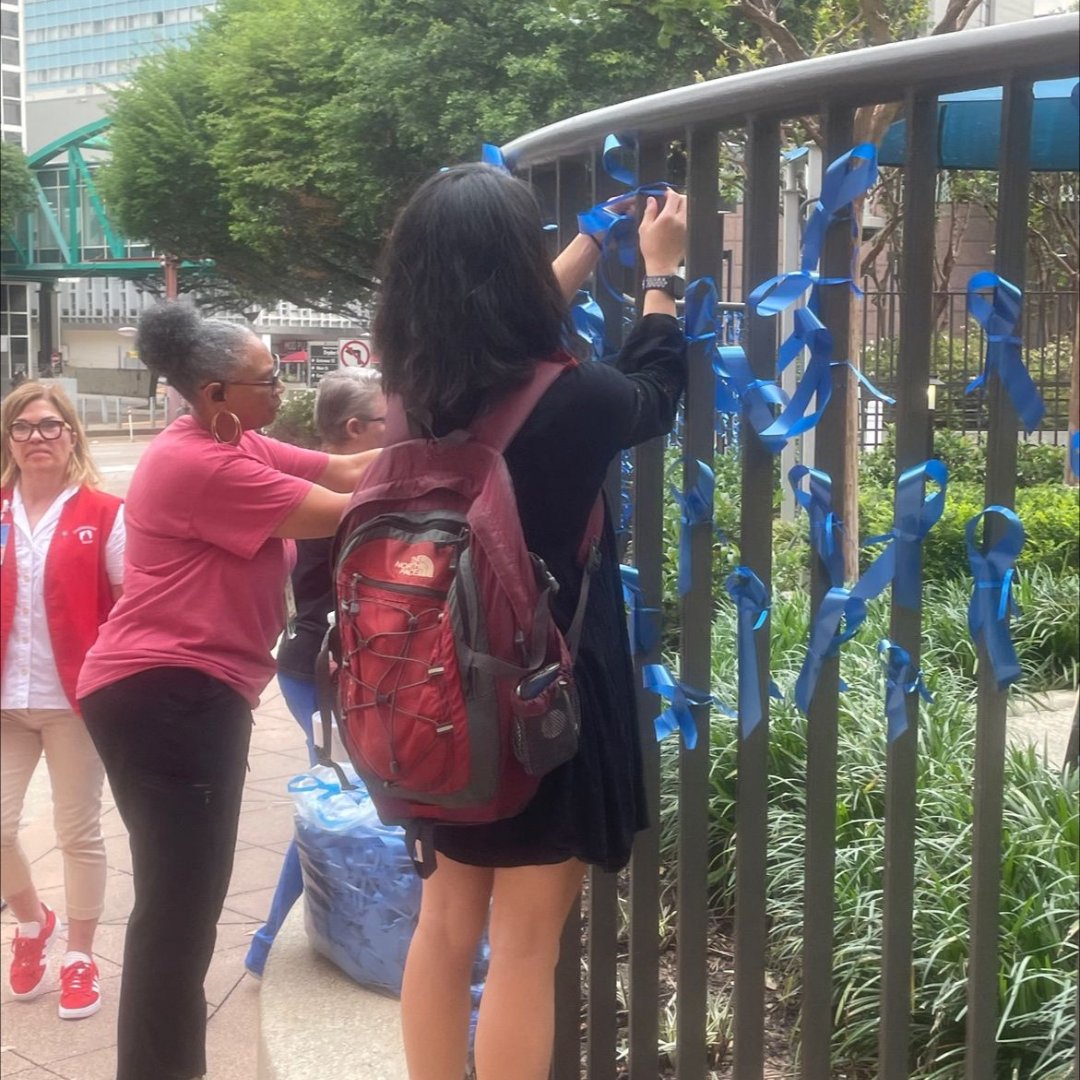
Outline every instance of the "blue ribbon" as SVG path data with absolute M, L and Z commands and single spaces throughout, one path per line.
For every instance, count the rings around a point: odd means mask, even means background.
M 626 269 L 636 268 L 638 255 L 638 226 L 633 207 L 637 198 L 647 196 L 661 197 L 673 188 L 664 181 L 640 186 L 610 198 L 578 214 L 579 231 L 594 238 L 602 248 L 597 274 L 601 284 L 616 301 L 623 303 L 626 299 L 621 289 L 616 289 L 611 283 L 608 266 L 614 253 L 616 264 Z
M 501 149 L 494 144 L 484 143 L 481 150 L 481 162 L 507 173 L 510 172 Z
M 691 588 L 691 540 L 693 527 L 713 523 L 715 480 L 714 471 L 702 461 L 696 459 L 697 479 L 682 492 L 672 485 L 669 490 L 680 509 L 680 538 L 678 576 L 678 589 L 680 597 L 687 595 Z
M 635 146 L 632 140 L 610 133 L 604 140 L 602 155 L 602 164 L 604 169 L 612 178 L 628 187 L 632 188 L 638 185 L 635 164 Z
M 843 523 L 833 509 L 831 477 L 823 471 L 799 464 L 789 470 L 789 480 L 797 504 L 806 510 L 810 525 L 810 544 L 826 569 L 830 587 L 842 587 L 844 582 Z M 804 478 L 809 478 L 808 490 L 804 491 L 801 485 Z
M 1071 435 L 1069 446 L 1069 458 L 1071 470 L 1074 477 L 1080 478 L 1080 431 L 1076 431 Z M 1080 83 L 1075 90 L 1080 87 Z
M 990 372 L 995 371 L 1029 434 L 1039 425 L 1045 412 L 1043 401 L 1023 362 L 1019 332 L 1023 294 L 1018 287 L 993 272 L 985 271 L 973 275 L 968 282 L 967 303 L 969 312 L 983 328 L 988 339 L 984 368 L 981 374 L 968 384 L 964 393 L 970 393 L 986 385 Z M 991 300 L 987 300 L 979 291 L 992 288 Z
M 660 608 L 647 606 L 640 584 L 638 569 L 627 565 L 620 565 L 620 571 L 624 601 L 628 610 L 628 629 L 632 649 L 635 655 L 642 656 L 650 654 L 660 643 Z
M 900 646 L 884 638 L 878 645 L 879 654 L 885 657 L 886 692 L 885 697 L 885 708 L 887 720 L 887 740 L 890 744 L 907 730 L 908 722 L 906 701 L 909 695 L 917 691 L 926 702 L 933 702 L 933 697 L 925 685 L 921 671 L 914 668 L 910 654 Z
M 825 236 L 829 227 L 841 212 L 869 190 L 877 180 L 877 149 L 874 144 L 864 143 L 856 146 L 830 164 L 823 177 L 820 197 L 814 207 L 804 232 L 802 267 L 804 271 L 815 269 L 819 264 Z M 857 235 L 859 224 L 852 220 L 853 232 Z
M 762 720 L 763 714 L 759 688 L 759 670 L 755 634 L 766 622 L 770 608 L 769 596 L 763 583 L 749 567 L 740 565 L 733 570 L 726 580 L 726 589 L 736 605 L 737 617 L 738 688 L 738 709 L 741 738 L 747 738 Z M 772 697 L 781 698 L 780 691 L 770 679 L 769 692 Z
M 606 338 L 605 319 L 603 311 L 587 290 L 578 290 L 570 313 L 572 324 L 576 332 L 589 346 L 593 360 L 599 361 L 608 355 L 608 347 Z
M 854 201 L 870 189 L 877 177 L 876 148 L 870 144 L 860 144 L 830 164 L 823 179 L 822 190 L 804 233 L 800 270 L 774 276 L 761 284 L 750 293 L 747 304 L 763 317 L 776 315 L 796 303 L 810 290 L 807 306 L 795 310 L 793 332 L 780 348 L 777 367 L 778 375 L 805 349 L 809 351 L 809 360 L 791 400 L 782 399 L 779 415 L 763 426 L 765 412 L 759 406 L 757 418 L 750 416 L 755 429 L 773 452 L 778 452 L 790 438 L 813 428 L 821 420 L 832 393 L 833 338 L 818 316 L 820 286 L 848 284 L 858 293 L 853 277 L 822 278 L 818 272 L 824 238 L 831 223 Z M 875 394 L 885 400 L 885 395 L 874 389 Z
M 968 559 L 975 580 L 968 613 L 969 631 L 976 644 L 982 639 L 994 672 L 998 690 L 1003 690 L 1020 676 L 1021 670 L 1009 631 L 1009 614 L 1014 607 L 1011 590 L 1015 577 L 1015 562 L 1025 542 L 1025 532 L 1019 517 L 1009 508 L 993 504 L 969 520 L 965 529 Z M 1005 529 L 984 554 L 977 543 L 979 525 L 992 513 L 999 516 L 1005 521 Z
M 807 653 L 795 687 L 796 704 L 804 714 L 808 712 L 824 660 L 837 654 L 841 646 L 855 634 L 866 617 L 868 603 L 882 593 L 891 583 L 897 603 L 907 607 L 917 607 L 920 601 L 919 584 L 919 547 L 943 512 L 946 497 L 948 473 L 944 462 L 934 459 L 904 471 L 897 483 L 894 524 L 889 533 L 869 539 L 866 544 L 885 543 L 883 549 L 852 588 L 834 587 L 828 590 L 811 625 Z M 937 485 L 937 490 L 927 493 L 927 481 Z
M 726 715 L 734 715 L 712 695 L 695 689 L 674 678 L 668 668 L 661 663 L 642 666 L 643 684 L 646 689 L 660 696 L 671 704 L 654 720 L 657 742 L 677 731 L 681 733 L 682 740 L 687 750 L 693 750 L 697 744 L 697 727 L 690 706 L 713 705 Z

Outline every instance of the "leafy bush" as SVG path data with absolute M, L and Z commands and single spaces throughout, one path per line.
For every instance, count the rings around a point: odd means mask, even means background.
M 314 389 L 291 390 L 285 398 L 273 422 L 266 430 L 266 434 L 273 438 L 306 448 L 318 448 L 320 441 L 314 425 L 314 408 L 316 392 Z
M 1077 490 L 1060 483 L 1018 489 L 1015 506 L 1026 531 L 1027 541 L 1016 564 L 1022 573 L 1040 565 L 1057 574 L 1075 573 L 1080 561 L 1080 501 Z M 985 507 L 982 486 L 950 482 L 943 515 L 930 532 L 924 544 L 924 578 L 928 581 L 944 581 L 965 577 L 968 573 L 965 531 L 968 521 Z M 860 492 L 860 524 L 863 536 L 887 533 L 893 518 L 893 490 L 864 486 Z M 874 549 L 863 551 L 862 561 L 864 566 L 873 558 Z
M 1041 764 L 1035 751 L 1013 749 L 1006 760 L 1002 866 L 1001 1017 L 998 1077 L 1051 1078 L 1071 1061 L 1077 962 L 1075 882 L 1080 841 L 1080 794 L 1075 770 L 1067 779 Z M 921 1080 L 955 1080 L 962 1075 L 967 965 L 975 727 L 970 678 L 954 667 L 947 651 L 929 646 L 922 662 L 935 702 L 923 707 L 920 730 L 913 942 L 913 1072 Z M 886 745 L 882 676 L 874 642 L 886 630 L 887 608 L 877 603 L 860 635 L 844 647 L 841 663 L 848 690 L 841 695 L 837 777 L 836 940 L 833 1005 L 837 1017 L 833 1075 L 873 1075 L 876 1066 L 879 1013 Z M 773 706 L 769 748 L 769 905 L 771 967 L 790 1004 L 795 1005 L 801 980 L 805 807 L 806 724 L 789 698 Z M 719 914 L 729 917 L 734 907 L 734 850 L 738 741 L 733 721 L 714 715 L 710 756 L 710 902 Z M 802 660 L 807 626 L 807 601 L 801 596 L 773 604 L 772 669 L 783 691 L 789 691 Z M 674 864 L 678 833 L 678 742 L 669 738 L 662 747 L 661 854 L 668 867 Z M 731 605 L 724 603 L 713 628 L 714 692 L 728 704 L 736 701 L 735 627 Z
M 950 481 L 982 485 L 985 479 L 986 465 L 986 444 L 977 442 L 972 436 L 948 430 L 936 430 L 934 440 L 934 454 L 948 465 Z M 1064 475 L 1065 447 L 1048 444 L 1020 442 L 1017 448 L 1017 487 L 1021 488 L 1036 485 L 1061 483 Z M 890 426 L 881 445 L 861 456 L 859 466 L 861 482 L 883 488 L 891 487 L 895 479 L 895 426 Z

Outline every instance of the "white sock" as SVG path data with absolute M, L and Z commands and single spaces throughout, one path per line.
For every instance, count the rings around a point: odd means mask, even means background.
M 20 937 L 37 937 L 41 934 L 42 928 L 42 924 L 38 921 L 23 923 L 18 923 L 18 932 Z
M 69 951 L 65 953 L 61 966 L 66 968 L 72 964 L 79 962 L 88 963 L 92 963 L 92 957 L 87 953 L 76 951 Z

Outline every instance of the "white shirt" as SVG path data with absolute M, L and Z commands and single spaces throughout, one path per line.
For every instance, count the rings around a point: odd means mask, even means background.
M 11 516 L 14 538 L 18 588 L 15 609 L 0 682 L 0 709 L 56 709 L 71 710 L 72 706 L 61 685 L 50 638 L 45 609 L 44 584 L 46 557 L 64 505 L 80 489 L 76 485 L 68 488 L 57 497 L 31 530 L 20 490 L 16 487 L 12 497 Z M 121 506 L 106 544 L 106 570 L 109 581 L 115 586 L 122 584 L 125 531 Z

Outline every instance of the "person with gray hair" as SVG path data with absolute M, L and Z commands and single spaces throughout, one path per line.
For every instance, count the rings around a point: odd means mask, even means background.
M 206 1002 L 203 986 L 231 873 L 254 707 L 276 669 L 271 651 L 285 624 L 284 590 L 293 554 L 288 540 L 331 536 L 372 453 L 334 455 L 290 446 L 258 434 L 277 413 L 283 394 L 277 362 L 261 339 L 245 326 L 204 319 L 189 303 L 168 302 L 148 310 L 140 319 L 137 344 L 142 361 L 182 394 L 192 409 L 155 438 L 140 460 L 129 488 L 124 593 L 88 654 L 75 692 L 129 834 L 136 899 L 127 928 L 118 1020 L 117 1080 L 186 1079 L 205 1075 Z
M 330 538 L 299 541 L 297 561 L 291 577 L 296 609 L 294 625 L 278 649 L 278 682 L 287 705 L 305 734 L 311 763 L 315 763 L 313 721 L 317 703 L 314 669 L 334 604 Z M 381 447 L 385 434 L 386 399 L 382 389 L 381 371 L 376 367 L 339 369 L 320 379 L 315 407 L 315 422 L 324 450 L 332 454 L 350 454 Z M 287 851 L 266 922 L 253 936 L 244 964 L 255 977 L 261 977 L 273 940 L 292 907 L 303 891 L 303 881 L 298 851 L 294 841 Z
M 383 429 L 385 424 L 386 402 L 382 387 L 382 376 L 379 367 L 349 367 L 325 374 L 319 383 L 315 406 L 315 425 L 322 441 L 322 448 L 331 453 L 349 453 L 381 446 L 383 442 Z

